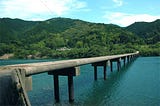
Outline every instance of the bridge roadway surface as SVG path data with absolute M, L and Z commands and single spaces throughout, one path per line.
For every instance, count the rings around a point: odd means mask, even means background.
M 138 50 L 137 52 L 133 53 L 123 54 L 118 55 L 104 56 L 99 57 L 85 58 L 78 59 L 64 60 L 57 61 L 51 62 L 44 62 L 36 63 L 20 64 L 13 65 L 1 66 L 0 69 L 0 76 L 2 75 L 9 74 L 15 69 L 21 69 L 25 70 L 26 77 L 27 76 L 28 76 L 41 73 L 48 72 L 52 71 L 57 70 L 68 68 L 80 66 L 82 65 L 94 63 L 107 61 L 112 60 L 125 58 L 129 56 L 134 56 L 139 54 Z

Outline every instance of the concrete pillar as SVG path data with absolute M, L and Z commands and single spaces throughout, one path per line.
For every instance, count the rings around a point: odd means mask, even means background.
M 92 63 L 92 66 L 94 66 L 94 80 L 97 80 L 97 68 L 98 66 L 102 66 L 103 68 L 103 76 L 105 81 L 106 77 L 106 73 L 107 61 L 101 61 L 103 62 Z
M 129 64 L 130 60 L 130 56 L 127 56 L 127 61 Z
M 94 80 L 97 80 L 97 66 L 94 66 Z
M 16 84 L 13 84 L 13 81 L 11 75 L 7 75 L 1 76 L 0 74 L 0 106 L 10 106 L 15 105 L 13 106 L 18 105 L 23 105 L 22 102 L 17 98 L 21 98 L 20 97 L 16 88 Z
M 111 73 L 113 70 L 113 63 L 114 62 L 110 61 L 110 65 Z
M 74 89 L 73 80 L 73 76 L 77 76 L 80 75 L 80 68 L 78 67 L 70 67 L 72 68 L 68 68 L 57 70 L 55 70 L 47 73 L 50 75 L 54 75 L 54 90 L 55 98 L 56 102 L 59 102 L 60 98 L 59 100 L 60 96 L 59 98 L 59 82 L 58 77 L 59 75 L 63 76 L 67 76 L 68 78 L 68 90 L 69 98 L 69 102 L 73 102 L 74 100 Z
M 74 76 L 70 75 L 68 77 L 68 88 L 69 98 L 69 102 L 73 102 L 74 100 L 74 88 L 73 81 L 73 77 Z
M 25 86 L 29 86 L 29 88 L 31 87 L 30 82 L 31 81 L 26 80 L 25 74 L 24 70 L 19 69 L 16 69 L 12 70 L 12 72 L 4 74 L 0 74 L 0 106 L 31 106 L 27 93 L 27 90 L 30 90 L 25 88 L 27 87 Z
M 124 66 L 126 66 L 126 57 L 122 58 L 124 59 L 123 62 L 124 62 Z
M 58 75 L 55 74 L 54 77 L 54 91 L 55 101 L 58 102 L 60 101 L 59 96 L 59 79 Z
M 120 59 L 117 60 L 117 65 L 118 71 L 120 71 L 121 65 Z
M 106 70 L 107 66 L 105 64 L 104 66 L 104 80 L 106 80 L 106 74 L 107 68 Z

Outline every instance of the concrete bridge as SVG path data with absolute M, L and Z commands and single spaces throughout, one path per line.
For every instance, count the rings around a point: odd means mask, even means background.
M 117 70 L 120 71 L 121 65 L 121 60 L 123 60 L 124 64 L 124 66 L 139 55 L 139 54 L 138 50 L 136 53 L 132 53 L 116 55 L 106 56 L 88 58 L 74 59 L 70 60 L 66 60 L 50 62 L 33 63 L 27 64 L 10 65 L 6 66 L 1 66 L 0 69 L 0 105 L 25 105 L 29 106 L 31 105 L 27 94 L 27 91 L 32 90 L 32 75 L 48 72 L 48 75 L 53 75 L 54 83 L 54 95 L 56 102 L 60 102 L 59 91 L 59 77 L 60 75 L 69 77 L 68 78 L 68 88 L 69 102 L 73 102 L 74 100 L 74 88 L 73 77 L 76 76 L 80 75 L 80 70 L 79 66 L 87 64 L 91 64 L 94 68 L 94 80 L 97 80 L 97 68 L 98 66 L 102 66 L 104 70 L 103 69 L 103 74 L 104 80 L 106 80 L 107 64 L 108 63 L 110 63 L 110 70 L 112 73 L 113 67 L 113 62 L 117 62 Z

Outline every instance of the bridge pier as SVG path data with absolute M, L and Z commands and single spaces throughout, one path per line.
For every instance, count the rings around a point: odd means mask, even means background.
M 106 73 L 107 75 L 107 67 L 108 66 L 104 65 L 104 71 L 103 69 L 104 73 L 104 80 L 106 80 L 106 75 L 107 77 Z
M 59 76 L 55 74 L 53 78 L 54 78 L 54 89 L 55 101 L 58 102 L 59 102 L 60 98 L 59 100 Z
M 110 65 L 111 73 L 113 70 L 113 62 L 114 61 L 110 60 Z
M 60 101 L 59 92 L 59 79 L 58 76 L 60 75 L 69 77 L 68 78 L 68 90 L 69 102 L 73 102 L 74 100 L 74 89 L 73 76 L 81 75 L 80 74 L 80 68 L 78 67 L 70 67 L 72 68 L 68 68 L 52 71 L 47 73 L 50 75 L 53 75 L 54 77 L 54 91 L 55 101 L 58 102 Z
M 130 56 L 127 56 L 127 61 L 129 64 L 130 60 Z
M 94 80 L 97 80 L 97 67 L 99 66 L 103 66 L 103 74 L 104 80 L 106 80 L 107 72 L 107 61 L 101 61 L 103 62 L 92 63 L 92 66 L 94 66 Z
M 126 66 L 126 57 L 122 57 L 124 66 Z
M 137 57 L 135 56 L 131 56 L 132 61 Z
M 121 58 L 117 59 L 117 66 L 119 72 L 121 68 L 121 64 L 120 59 Z
M 111 73 L 113 70 L 113 62 L 117 62 L 117 70 L 120 71 L 121 65 L 121 58 L 118 58 L 114 59 L 110 60 L 111 67 L 110 65 Z
M 132 55 L 131 57 L 130 55 L 130 61 L 134 60 L 133 59 Z
M 94 66 L 94 80 L 97 80 L 97 66 Z
M 72 75 L 68 75 L 68 86 L 69 98 L 69 102 L 73 102 L 74 100 L 74 89 L 73 80 L 73 76 Z

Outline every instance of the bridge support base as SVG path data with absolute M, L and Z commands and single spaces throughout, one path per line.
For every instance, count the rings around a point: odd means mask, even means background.
M 101 62 L 93 63 L 92 66 L 94 66 L 94 80 L 97 80 L 97 66 L 103 66 L 103 74 L 104 80 L 106 80 L 107 72 L 107 61 L 105 61 Z
M 73 76 L 75 76 L 80 75 L 80 71 L 79 67 L 72 67 L 70 68 L 63 69 L 52 71 L 53 72 L 48 72 L 49 75 L 54 75 L 54 91 L 55 101 L 58 102 L 60 101 L 59 92 L 59 81 L 58 76 L 60 75 L 69 77 L 68 78 L 68 90 L 69 102 L 73 102 L 74 100 L 74 89 Z
M 111 67 L 110 65 L 111 73 L 113 70 L 113 62 L 117 62 L 117 70 L 120 71 L 121 67 L 121 60 L 120 62 L 121 58 L 116 58 L 118 59 L 114 59 L 110 60 Z

